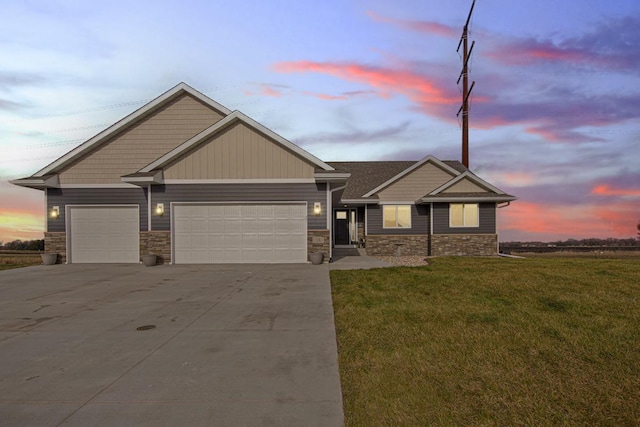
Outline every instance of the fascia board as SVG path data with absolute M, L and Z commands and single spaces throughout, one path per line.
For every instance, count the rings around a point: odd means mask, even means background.
M 51 188 L 55 188 L 59 187 L 59 178 L 57 174 L 48 176 L 40 177 L 33 176 L 31 177 L 9 181 L 11 184 L 23 187 L 38 189 Z
M 174 87 L 132 113 L 112 125 L 69 152 L 34 174 L 34 177 L 40 177 L 52 172 L 61 167 L 71 162 L 89 150 L 100 144 L 104 140 L 120 131 L 146 115 L 148 113 L 181 93 L 188 93 L 201 101 L 226 115 L 230 114 L 232 111 L 216 102 L 184 83 L 180 83 Z
M 486 202 L 502 202 L 513 201 L 517 200 L 517 197 L 511 196 L 505 194 L 504 196 L 480 197 L 424 197 L 418 200 L 416 203 L 435 203 L 439 202 L 446 203 L 469 202 L 479 203 Z
M 176 158 L 180 155 L 198 144 L 208 137 L 229 125 L 237 119 L 266 135 L 288 149 L 298 154 L 304 158 L 310 161 L 316 166 L 320 167 L 330 172 L 335 169 L 299 147 L 283 138 L 274 132 L 268 129 L 259 123 L 251 119 L 242 113 L 236 110 L 223 119 L 219 121 L 174 149 L 143 168 L 138 172 L 148 172 L 154 169 L 161 168 Z
M 369 197 L 400 179 L 426 163 L 431 162 L 445 171 L 450 173 L 454 176 L 460 175 L 460 172 L 439 160 L 432 155 L 429 155 L 417 162 L 413 165 L 401 172 L 382 184 L 367 193 L 362 196 L 365 197 Z
M 343 182 L 347 180 L 352 175 L 349 173 L 315 173 L 314 178 L 319 182 Z
M 436 195 L 449 188 L 456 184 L 464 179 L 468 179 L 476 184 L 489 190 L 497 194 L 506 194 L 504 192 L 468 171 L 465 172 L 432 191 L 427 195 Z

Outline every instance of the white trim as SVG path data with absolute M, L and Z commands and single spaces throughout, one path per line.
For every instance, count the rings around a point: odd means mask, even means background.
M 107 138 L 122 130 L 158 107 L 184 93 L 189 94 L 211 107 L 226 115 L 230 114 L 231 110 L 216 102 L 191 87 L 185 83 L 181 82 L 142 107 L 127 116 L 96 135 L 39 171 L 34 174 L 35 177 L 40 177 L 55 170 L 60 167 L 73 161 L 82 154 L 102 142 Z
M 343 182 L 347 180 L 351 175 L 350 173 L 315 173 L 314 176 L 317 181 L 322 182 Z
M 377 204 L 380 202 L 376 199 L 343 199 L 340 201 L 346 204 Z
M 365 230 L 365 237 L 368 236 L 368 205 L 365 205 L 365 216 L 364 220 Z M 366 246 L 366 240 L 365 242 L 365 248 Z
M 420 203 L 472 203 L 495 202 L 504 202 L 517 200 L 517 198 L 513 196 L 509 196 L 505 194 L 504 196 L 484 197 L 480 196 L 476 197 L 424 197 L 419 200 Z
M 487 190 L 491 191 L 499 195 L 507 194 L 499 189 L 473 174 L 469 171 L 465 171 L 465 172 L 444 184 L 432 191 L 427 195 L 436 195 L 449 188 L 461 181 L 465 179 L 468 179 L 477 185 L 483 187 Z
M 326 210 L 325 214 L 327 219 L 326 223 L 328 231 L 331 227 L 331 222 L 329 213 L 332 211 L 332 194 L 329 183 L 327 183 L 326 186 Z
M 151 219 L 152 213 L 152 192 L 151 190 L 152 186 L 148 184 L 147 189 L 147 194 L 148 204 L 147 208 L 148 212 L 147 211 L 148 218 L 147 231 L 152 231 L 152 217 Z
M 330 171 L 335 169 L 319 159 L 252 119 L 237 110 L 217 122 L 153 162 L 142 168 L 139 172 L 149 172 L 155 169 L 161 168 L 183 153 L 191 149 L 199 144 L 215 133 L 225 128 L 225 127 L 238 120 L 266 135 L 290 151 L 292 151 L 317 166 L 325 170 Z
M 32 177 L 20 179 L 12 180 L 9 181 L 11 184 L 24 187 L 37 189 L 52 188 L 59 188 L 59 176 L 56 174 L 45 177 Z
M 415 205 L 415 201 L 379 201 L 378 204 L 381 205 Z
M 44 219 L 44 233 L 48 232 L 48 223 L 49 219 L 48 210 L 48 189 L 44 187 L 44 214 L 45 212 Z
M 393 205 L 386 205 L 389 206 L 395 206 L 396 208 L 396 226 L 394 227 L 387 227 L 385 224 L 384 206 L 383 205 L 382 214 L 382 227 L 384 231 L 384 229 L 393 230 L 401 230 L 412 229 L 412 213 L 411 204 L 397 204 Z M 400 207 L 404 207 L 406 206 L 410 207 L 409 208 L 409 226 L 407 227 L 403 227 L 397 226 L 398 222 L 398 208 Z
M 140 186 L 132 184 L 124 183 L 116 183 L 112 184 L 61 184 L 58 188 L 87 188 L 91 189 L 91 188 L 95 189 L 118 188 L 140 188 Z
M 282 179 L 170 179 L 164 180 L 164 184 L 314 184 L 317 182 L 312 178 L 284 178 Z
M 449 203 L 449 228 L 480 228 L 480 208 L 479 203 Z M 466 205 L 476 205 L 476 219 L 477 225 L 465 225 L 464 222 L 465 218 L 464 207 Z M 452 212 L 451 205 L 454 204 L 459 204 L 463 206 L 462 217 L 463 221 L 463 225 L 452 225 Z
M 458 171 L 439 160 L 432 155 L 429 155 L 414 164 L 393 177 L 377 187 L 365 194 L 361 197 L 369 197 L 373 195 L 384 188 L 410 173 L 424 164 L 428 162 L 431 162 L 442 169 L 446 172 L 451 173 L 454 177 L 462 173 Z

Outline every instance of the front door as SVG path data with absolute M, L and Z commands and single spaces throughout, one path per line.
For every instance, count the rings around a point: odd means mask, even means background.
M 350 245 L 349 220 L 349 210 L 336 210 L 334 214 L 335 215 L 334 228 L 335 238 L 334 245 Z

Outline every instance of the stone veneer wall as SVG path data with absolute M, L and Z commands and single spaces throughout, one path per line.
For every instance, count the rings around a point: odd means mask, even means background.
M 498 238 L 497 234 L 479 234 L 475 235 L 471 234 L 467 235 L 440 235 L 436 234 L 431 236 L 432 242 L 432 256 L 493 256 L 497 255 L 498 249 L 497 250 Z
M 324 261 L 328 263 L 329 253 L 330 247 L 329 230 L 312 230 L 308 230 L 307 247 L 307 253 L 310 254 L 316 252 L 320 252 L 324 254 Z
M 428 246 L 429 236 L 425 235 L 368 235 L 366 238 L 366 251 L 368 255 L 389 256 L 428 256 Z
M 66 263 L 66 232 L 44 232 L 44 238 L 45 248 L 44 253 L 58 253 L 57 263 Z
M 169 264 L 171 261 L 171 236 L 170 231 L 145 231 L 140 233 L 140 255 L 153 254 L 158 255 L 157 264 Z

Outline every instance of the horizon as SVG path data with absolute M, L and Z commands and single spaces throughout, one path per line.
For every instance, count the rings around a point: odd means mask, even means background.
M 147 2 L 126 3 L 128 14 L 122 15 L 123 1 L 92 5 L 72 0 L 59 0 L 42 5 L 6 4 L 6 14 L 11 17 L 2 46 L 3 57 L 11 59 L 0 74 L 0 241 L 42 239 L 45 215 L 43 192 L 14 186 L 7 181 L 29 176 L 182 81 L 229 108 L 239 110 L 324 161 L 418 160 L 430 153 L 442 160 L 460 160 L 462 132 L 455 114 L 462 102 L 456 80 L 463 65 L 456 50 L 472 0 L 454 0 L 445 6 L 433 0 L 418 3 L 402 0 L 395 3 L 333 0 L 305 3 L 244 1 L 240 4 L 181 3 L 167 2 L 160 8 L 149 8 Z M 544 0 L 523 6 L 507 0 L 477 0 L 470 25 L 470 39 L 476 42 L 471 62 L 470 81 L 476 81 L 470 109 L 470 170 L 518 199 L 498 212 L 499 241 L 547 241 L 598 238 L 636 239 L 640 210 L 640 151 L 637 146 L 640 129 L 640 51 L 632 48 L 640 44 L 640 4 L 630 1 L 585 0 L 578 9 L 571 0 Z

